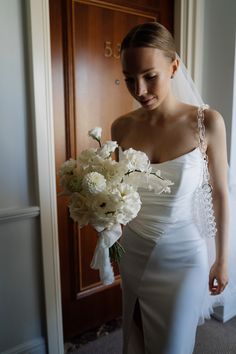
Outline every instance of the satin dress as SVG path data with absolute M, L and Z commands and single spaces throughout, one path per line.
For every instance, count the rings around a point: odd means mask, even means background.
M 142 205 L 137 217 L 124 227 L 121 243 L 126 251 L 121 260 L 120 265 L 121 283 L 123 298 L 123 354 L 192 354 L 194 348 L 197 325 L 203 323 L 205 318 L 209 318 L 212 310 L 208 301 L 209 297 L 208 284 L 209 269 L 206 240 L 201 236 L 197 223 L 194 218 L 194 201 L 196 190 L 202 179 L 203 163 L 202 154 L 199 147 L 177 158 L 162 163 L 152 164 L 153 169 L 160 169 L 163 177 L 174 182 L 170 194 L 165 193 L 158 195 L 146 189 L 139 188 Z M 139 330 L 134 321 L 133 316 L 136 302 L 138 302 L 142 321 L 142 331 Z

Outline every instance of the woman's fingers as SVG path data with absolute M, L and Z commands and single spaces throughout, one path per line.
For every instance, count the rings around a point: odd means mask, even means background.
M 211 293 L 211 295 L 217 295 L 223 292 L 228 283 L 228 275 L 227 266 L 224 264 L 215 262 L 212 266 L 210 270 L 209 277 L 209 290 Z
M 211 279 L 210 277 L 209 284 L 209 290 L 210 290 L 212 295 L 217 295 L 224 291 L 225 287 L 227 286 L 228 282 L 224 282 L 220 280 L 215 279 L 217 278 L 213 278 Z
M 216 279 L 215 278 L 215 277 L 210 274 L 209 277 L 209 291 L 211 291 L 217 286 L 215 285 L 214 284 Z

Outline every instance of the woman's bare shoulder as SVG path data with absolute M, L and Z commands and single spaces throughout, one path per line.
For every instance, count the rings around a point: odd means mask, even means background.
M 124 131 L 126 131 L 131 128 L 139 116 L 139 109 L 134 111 L 133 111 L 121 116 L 114 120 L 111 126 L 111 131 L 112 139 L 115 140 L 119 140 L 119 138 Z
M 207 139 L 208 140 L 219 134 L 224 133 L 225 129 L 225 123 L 224 119 L 220 113 L 216 110 L 211 108 L 207 109 L 205 109 L 204 114 L 204 123 L 206 131 Z
M 210 108 L 207 109 L 205 109 L 204 114 L 204 119 L 205 123 L 209 128 L 213 128 L 214 130 L 214 126 L 215 128 L 217 124 L 221 124 L 224 123 L 224 120 L 222 116 L 217 110 Z

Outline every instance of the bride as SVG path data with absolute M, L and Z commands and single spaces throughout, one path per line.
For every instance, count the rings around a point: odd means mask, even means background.
M 210 298 L 222 294 L 228 282 L 228 240 L 229 206 L 228 200 L 226 132 L 224 121 L 220 113 L 206 105 L 190 104 L 176 97 L 172 91 L 173 84 L 180 70 L 180 59 L 177 57 L 173 38 L 166 28 L 157 22 L 150 22 L 135 27 L 124 38 L 121 47 L 121 61 L 126 84 L 131 95 L 140 103 L 141 107 L 115 120 L 111 128 L 112 139 L 117 141 L 120 147 L 119 155 L 129 147 L 146 152 L 154 169 L 161 169 L 162 176 L 174 182 L 170 194 L 156 195 L 149 191 L 140 189 L 142 207 L 137 217 L 124 227 L 121 242 L 126 252 L 120 261 L 123 301 L 123 353 L 176 354 L 189 354 L 193 352 L 197 325 L 203 323 L 205 318 L 209 318 L 212 311 Z M 205 234 L 215 236 L 215 259 L 209 270 Z M 205 180 L 207 188 L 201 188 Z M 180 85 L 185 83 L 180 78 Z

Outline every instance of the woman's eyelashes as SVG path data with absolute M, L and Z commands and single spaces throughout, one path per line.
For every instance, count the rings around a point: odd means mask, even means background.
M 157 75 L 155 74 L 151 75 L 144 76 L 146 77 L 144 78 L 148 81 L 151 81 L 156 79 L 157 77 Z
M 153 81 L 157 79 L 158 77 L 158 75 L 156 74 L 150 74 L 145 76 L 144 75 L 144 80 L 147 81 Z M 130 77 L 125 77 L 124 79 L 127 84 L 133 84 L 135 83 L 135 79 Z

